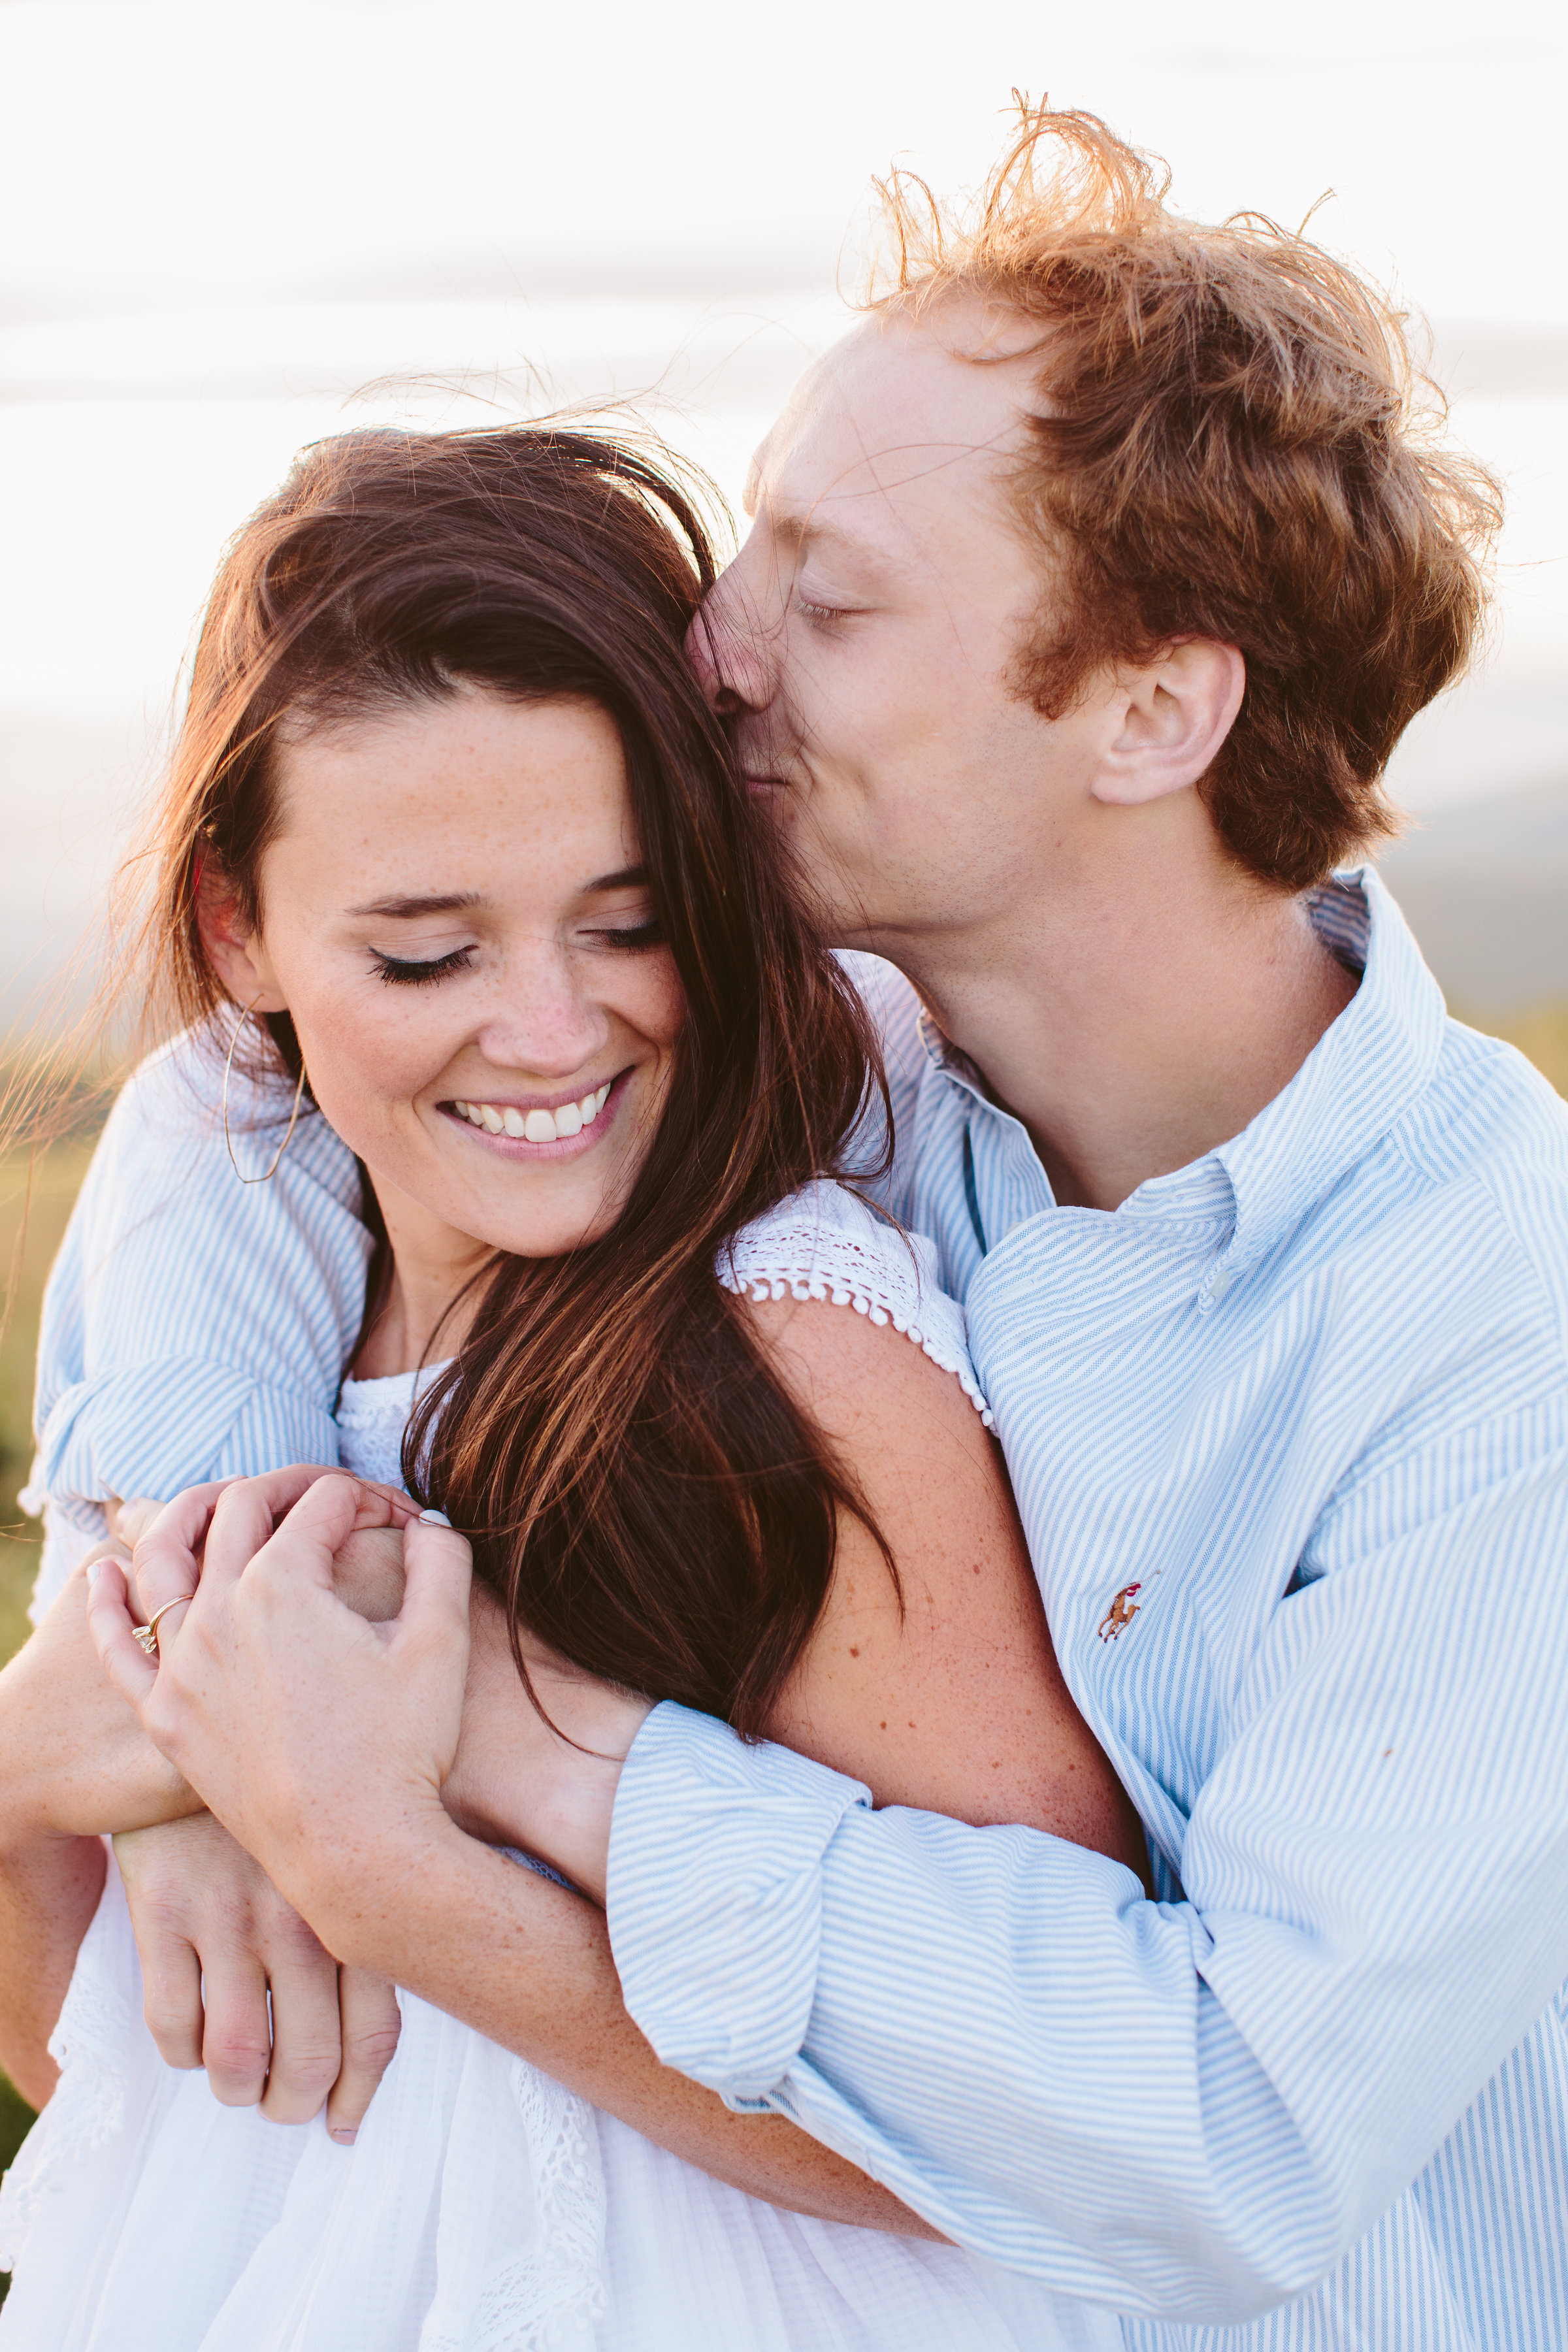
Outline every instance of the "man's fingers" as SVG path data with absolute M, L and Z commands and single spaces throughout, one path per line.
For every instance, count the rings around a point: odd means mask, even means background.
M 202 1990 L 202 1971 L 198 1955 L 185 1937 L 137 1921 L 137 1930 L 144 1982 L 144 2012 L 148 2028 L 165 2063 L 176 2069 L 192 2070 L 202 2066 L 205 2021 Z
M 258 1956 L 248 1952 L 205 1960 L 204 1983 L 205 2011 L 202 2054 L 213 2095 L 223 2105 L 237 2106 L 257 2105 L 261 2098 L 272 2056 L 267 1977 Z
M 291 1914 L 275 1927 L 269 1937 L 268 1964 L 271 1993 L 272 2055 L 261 2113 L 278 2124 L 304 2123 L 319 2114 L 342 2067 L 339 2000 L 339 1970 L 335 1961 L 303 1922 Z
M 345 1967 L 340 1972 L 342 2064 L 328 2101 L 326 2121 L 329 2133 L 342 2146 L 352 2142 L 396 2048 L 402 2019 L 395 1990 L 385 1979 L 359 1969 Z
M 140 1714 L 157 1680 L 157 1665 L 135 1639 L 125 1567 L 107 1550 L 88 1563 L 88 1621 L 100 1661 L 114 1689 Z

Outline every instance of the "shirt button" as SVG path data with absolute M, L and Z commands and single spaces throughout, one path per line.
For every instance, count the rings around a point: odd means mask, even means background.
M 1216 1268 L 1210 1277 L 1206 1286 L 1206 1295 L 1211 1305 L 1219 1303 L 1228 1291 L 1230 1276 L 1224 1268 Z

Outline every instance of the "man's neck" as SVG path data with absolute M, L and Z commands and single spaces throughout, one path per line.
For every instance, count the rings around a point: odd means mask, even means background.
M 1114 1210 L 1144 1181 L 1191 1163 L 1239 1132 L 1284 1087 L 1354 993 L 1357 982 L 1315 935 L 1303 901 L 1265 891 L 1227 870 L 1208 887 L 1138 900 L 1109 892 L 1101 905 L 1078 905 L 1069 919 L 998 936 L 925 941 L 918 957 L 899 957 L 945 1036 L 975 1065 L 993 1097 L 1029 1129 L 1058 1203 Z

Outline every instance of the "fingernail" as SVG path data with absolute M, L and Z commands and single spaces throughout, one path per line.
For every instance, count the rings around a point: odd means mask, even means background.
M 346 2146 L 353 2144 L 357 2137 L 357 2127 L 341 2126 L 331 2128 L 330 2135 L 337 2144 Z
M 450 1528 L 452 1523 L 443 1512 L 434 1508 L 422 1510 L 418 1515 L 419 1523 Z
M 100 1560 L 95 1560 L 89 1565 L 87 1571 L 87 1580 L 90 1587 L 99 1580 L 104 1562 Z

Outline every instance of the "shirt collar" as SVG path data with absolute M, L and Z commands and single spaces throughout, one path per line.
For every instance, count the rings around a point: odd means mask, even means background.
M 1309 915 L 1318 934 L 1342 961 L 1363 971 L 1358 992 L 1321 1037 L 1289 1082 L 1239 1134 L 1191 1165 L 1145 1182 L 1114 1213 L 1123 1217 L 1211 1217 L 1227 1208 L 1230 1236 L 1218 1264 L 1226 1283 L 1255 1263 L 1385 1136 L 1430 1082 L 1440 1050 L 1446 1013 L 1443 998 L 1395 902 L 1373 868 L 1338 875 L 1309 899 Z M 1022 1133 L 1020 1123 L 989 1100 L 973 1063 L 947 1041 L 923 1010 L 919 1024 L 927 1055 L 947 1082 L 972 1097 L 989 1118 Z

